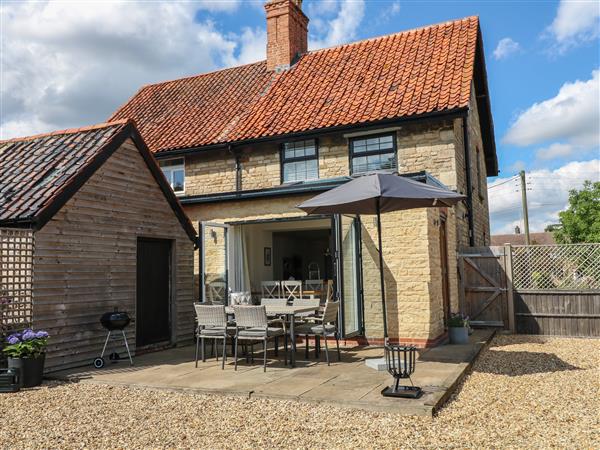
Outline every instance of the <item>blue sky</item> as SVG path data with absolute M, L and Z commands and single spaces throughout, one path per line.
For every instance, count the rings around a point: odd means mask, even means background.
M 309 40 L 311 49 L 335 45 L 471 15 L 478 15 L 481 20 L 501 176 L 496 180 L 491 179 L 489 192 L 493 232 L 509 232 L 521 221 L 518 186 L 509 178 L 522 169 L 528 172 L 532 229 L 537 231 L 556 220 L 556 213 L 565 207 L 568 189 L 580 186 L 584 178 L 598 179 L 600 170 L 598 70 L 600 66 L 599 22 L 600 3 L 592 1 L 491 1 L 479 2 L 383 0 L 305 0 L 303 7 L 310 19 Z M 185 3 L 108 1 L 104 2 L 3 2 L 0 9 L 2 23 L 1 86 L 2 100 L 0 122 L 3 138 L 103 121 L 141 85 L 263 59 L 265 51 L 265 20 L 261 1 L 236 0 L 199 0 Z

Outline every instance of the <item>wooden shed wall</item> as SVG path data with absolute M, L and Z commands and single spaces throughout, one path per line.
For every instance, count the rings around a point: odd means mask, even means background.
M 193 244 L 185 232 L 131 139 L 127 140 L 44 227 L 35 234 L 33 323 L 35 328 L 47 330 L 51 334 L 46 366 L 49 370 L 90 363 L 100 353 L 106 334 L 98 321 L 102 313 L 118 308 L 129 312 L 134 319 L 136 302 L 136 253 L 138 237 L 153 237 L 173 240 L 172 271 L 172 335 L 174 343 L 192 339 L 193 330 Z M 135 323 L 126 328 L 129 343 L 135 350 Z

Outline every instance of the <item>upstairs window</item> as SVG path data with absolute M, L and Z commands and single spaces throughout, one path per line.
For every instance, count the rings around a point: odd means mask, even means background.
M 355 138 L 350 140 L 351 166 L 351 170 L 352 174 L 382 170 L 388 170 L 392 171 L 397 169 L 396 145 L 394 134 Z
M 282 182 L 285 183 L 314 180 L 319 178 L 318 167 L 318 162 L 317 143 L 315 139 L 284 143 L 282 150 Z
M 185 190 L 185 163 L 184 158 L 176 158 L 174 159 L 160 160 L 159 165 L 173 190 L 177 194 L 182 194 Z

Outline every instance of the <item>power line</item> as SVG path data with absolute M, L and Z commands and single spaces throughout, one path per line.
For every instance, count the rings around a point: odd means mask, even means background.
M 516 181 L 517 177 L 518 176 L 513 176 L 515 177 L 511 177 L 511 178 L 497 184 L 496 184 L 489 186 L 488 185 L 488 189 L 491 189 L 502 185 L 512 181 Z

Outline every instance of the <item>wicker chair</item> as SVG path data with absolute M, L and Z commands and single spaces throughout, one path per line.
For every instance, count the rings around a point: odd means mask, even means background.
M 261 284 L 261 290 L 262 298 L 281 298 L 281 285 L 279 281 L 262 281 Z
M 299 325 L 295 330 L 296 335 L 304 335 L 306 338 L 306 350 L 307 356 L 309 347 L 308 340 L 308 336 L 315 336 L 315 338 L 323 338 L 325 345 L 327 365 L 330 366 L 330 360 L 328 350 L 327 337 L 335 337 L 338 356 L 338 361 L 341 360 L 341 355 L 339 345 L 338 314 L 339 308 L 339 302 L 327 302 L 322 317 L 316 317 L 312 319 L 315 322 Z
M 198 366 L 198 355 L 199 347 L 202 347 L 201 357 L 203 362 L 205 362 L 205 339 L 213 339 L 213 346 L 216 346 L 217 340 L 223 339 L 223 349 L 222 368 L 223 370 L 226 359 L 226 346 L 228 337 L 233 337 L 235 333 L 235 328 L 229 326 L 224 305 L 210 305 L 194 303 L 197 320 L 195 362 L 197 368 Z M 218 352 L 215 353 L 218 361 Z
M 267 340 L 274 339 L 280 336 L 285 336 L 286 332 L 285 322 L 279 319 L 268 321 L 265 305 L 259 306 L 233 306 L 236 324 L 235 329 L 235 348 L 234 352 L 235 364 L 235 370 L 237 370 L 237 364 L 238 344 L 239 340 L 252 341 L 263 341 L 263 369 L 266 373 L 267 353 Z M 280 323 L 282 327 L 276 327 L 270 326 L 276 323 Z M 286 362 L 287 360 L 287 348 L 286 350 Z
M 287 306 L 287 299 L 283 298 L 262 298 L 260 303 L 262 305 Z
M 301 322 L 304 318 L 311 317 L 315 316 L 315 313 L 319 310 L 320 306 L 320 299 L 318 298 L 308 299 L 304 299 L 298 298 L 293 300 L 292 305 L 300 307 L 315 307 L 313 312 L 300 313 L 296 314 L 296 318 L 300 319 Z

